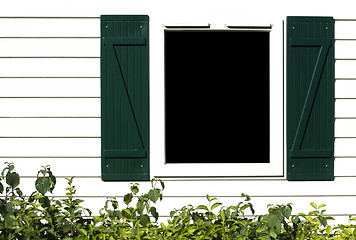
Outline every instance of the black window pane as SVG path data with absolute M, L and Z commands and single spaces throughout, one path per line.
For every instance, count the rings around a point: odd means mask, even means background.
M 166 163 L 265 163 L 269 161 L 269 32 L 208 31 L 165 31 L 165 72 L 166 140 Z

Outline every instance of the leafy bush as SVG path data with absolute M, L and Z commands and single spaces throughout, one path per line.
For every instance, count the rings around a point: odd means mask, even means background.
M 207 196 L 207 205 L 200 205 L 196 207 L 190 205 L 171 211 L 169 220 L 165 223 L 158 222 L 159 214 L 154 204 L 163 198 L 164 183 L 158 179 L 151 179 L 151 189 L 147 193 L 139 194 L 139 187 L 137 183 L 131 185 L 130 190 L 123 198 L 124 208 L 119 208 L 119 201 L 115 197 L 108 198 L 98 215 L 92 215 L 91 211 L 81 206 L 83 200 L 75 198 L 76 189 L 73 183 L 73 178 L 67 178 L 66 198 L 57 200 L 46 196 L 47 193 L 52 193 L 56 184 L 56 179 L 49 166 L 42 167 L 38 172 L 35 184 L 36 191 L 29 196 L 24 196 L 19 187 L 20 177 L 12 163 L 7 163 L 0 176 L 0 235 L 0 239 L 76 239 L 80 240 L 93 239 L 235 239 L 239 240 L 256 239 L 270 240 L 275 239 L 291 240 L 314 239 L 356 239 L 356 225 L 352 224 L 356 219 L 350 216 L 350 222 L 346 225 L 340 224 L 334 227 L 327 223 L 333 218 L 324 215 L 324 205 L 311 204 L 313 210 L 307 214 L 301 213 L 292 215 L 292 204 L 280 205 L 268 205 L 268 214 L 256 216 L 248 195 L 242 194 L 242 199 L 238 204 L 227 207 L 222 205 L 217 198 Z

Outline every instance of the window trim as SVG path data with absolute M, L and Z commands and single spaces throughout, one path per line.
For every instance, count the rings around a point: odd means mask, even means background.
M 166 28 L 151 32 L 151 52 L 155 52 L 155 55 L 151 54 L 151 79 L 157 79 L 157 83 L 151 85 L 150 93 L 151 99 L 151 118 L 150 122 L 151 136 L 151 176 L 166 177 L 217 177 L 221 176 L 228 177 L 250 177 L 255 176 L 268 177 L 266 176 L 280 177 L 284 176 L 284 119 L 284 80 L 283 61 L 284 25 L 282 20 L 278 23 L 274 23 L 270 33 L 270 133 L 270 163 L 221 163 L 181 163 L 169 164 L 165 163 L 165 156 L 164 147 L 165 143 L 164 136 L 164 124 L 164 81 L 164 32 Z M 225 28 L 217 29 L 211 28 L 209 29 L 202 29 L 202 31 L 253 31 L 253 29 Z M 189 28 L 188 31 L 196 31 L 196 28 Z M 156 106 L 154 102 L 162 101 Z M 155 86 L 160 83 L 162 86 Z M 172 28 L 168 31 L 174 31 Z

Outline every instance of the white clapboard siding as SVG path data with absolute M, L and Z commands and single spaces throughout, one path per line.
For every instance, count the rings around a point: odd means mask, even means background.
M 2 66 L 0 69 L 0 76 L 3 77 L 100 77 L 100 59 L 96 58 L 0 58 L 0 65 Z
M 352 80 L 337 80 L 335 83 L 335 97 L 338 98 L 356 98 L 356 90 L 355 92 L 356 86 L 356 81 Z M 356 55 L 356 51 L 354 54 Z M 355 42 L 356 44 L 356 41 Z
M 342 19 L 339 19 L 341 20 L 335 22 L 335 39 L 337 40 L 341 40 L 339 39 L 345 40 L 356 39 L 356 31 L 354 31 L 355 27 L 355 20 L 350 21 L 346 21 Z
M 71 37 L 69 38 L 78 37 L 82 38 L 87 37 L 96 38 L 100 36 L 100 20 L 97 16 L 97 18 L 4 18 L 0 19 L 0 30 L 1 28 L 0 37 L 6 38 L 13 37 Z
M 355 95 L 356 79 L 355 65 L 356 63 L 356 32 L 351 30 L 356 28 L 356 21 L 336 21 L 335 28 L 336 41 L 335 42 L 335 75 L 336 79 L 335 84 L 335 95 L 336 99 L 335 104 L 335 156 L 335 177 L 341 177 L 350 176 L 355 177 L 356 161 L 356 152 L 354 147 L 356 136 L 356 121 L 356 111 L 354 111 L 356 104 L 356 93 Z
M 355 59 L 356 57 L 355 55 L 356 51 L 356 41 L 344 40 L 337 40 L 335 43 L 335 49 L 337 49 L 337 51 L 335 53 L 335 58 L 338 59 Z
M 355 137 L 356 135 L 356 119 L 336 119 L 335 122 L 335 137 Z
M 55 157 L 48 158 L 44 157 L 42 158 L 38 157 L 14 158 L 0 158 L 0 162 L 15 162 L 16 171 L 22 176 L 21 183 L 27 181 L 26 178 L 30 178 L 29 183 L 29 189 L 23 189 L 26 194 L 30 194 L 34 185 L 34 177 L 43 166 L 50 166 L 53 173 L 59 180 L 66 177 L 87 178 L 95 178 L 100 179 L 101 172 L 100 167 L 101 162 L 99 157 L 80 157 L 82 158 L 74 157 L 57 158 Z
M 355 78 L 356 76 L 356 60 L 352 59 L 352 60 L 345 59 L 347 60 L 342 59 L 344 60 L 337 60 L 335 63 L 335 78 Z
M 75 176 L 74 184 L 77 188 L 77 196 L 85 200 L 84 205 L 93 210 L 95 216 L 109 195 L 121 198 L 129 191 L 130 184 L 126 182 L 101 182 L 100 132 L 100 18 L 92 18 L 0 18 L 0 162 L 14 162 L 17 170 L 21 176 L 21 188 L 28 194 L 35 190 L 34 185 L 37 172 L 43 165 L 50 165 L 58 181 L 53 197 L 65 197 L 66 177 Z M 165 178 L 164 201 L 158 204 L 158 209 L 161 215 L 167 217 L 170 210 L 189 204 L 208 204 L 204 195 L 209 194 L 217 197 L 226 205 L 239 203 L 241 193 L 250 194 L 257 214 L 267 213 L 267 204 L 278 204 L 293 203 L 296 212 L 309 210 L 309 202 L 323 203 L 327 204 L 327 214 L 345 217 L 356 212 L 348 207 L 354 203 L 356 196 L 350 189 L 356 182 L 356 131 L 356 94 L 353 90 L 356 86 L 356 62 L 356 57 L 356 32 L 349 29 L 356 29 L 356 21 L 336 21 L 336 54 L 335 160 L 335 181 L 321 181 L 307 182 L 303 181 L 291 182 L 283 178 L 217 178 L 199 179 Z M 150 182 L 140 182 L 141 193 L 150 189 Z M 151 84 L 156 84 L 161 80 L 151 79 Z M 156 114 L 157 109 L 152 109 L 151 114 Z
M 345 118 L 356 117 L 356 101 L 353 99 L 337 99 L 335 102 L 335 117 L 338 118 Z
M 332 181 L 288 181 L 284 179 L 257 178 L 251 179 L 247 178 L 243 179 L 212 179 L 178 180 L 173 181 L 166 179 L 165 184 L 164 196 L 169 197 L 204 197 L 208 194 L 214 196 L 239 196 L 244 193 L 254 196 L 276 197 L 285 196 L 283 197 L 322 196 L 326 197 L 337 196 L 355 196 L 356 194 L 350 191 L 350 187 L 356 184 L 355 177 L 339 177 Z M 104 182 L 97 177 L 81 177 L 75 178 L 74 184 L 78 187 L 77 192 L 77 196 L 91 196 L 89 197 L 99 196 L 103 197 L 110 196 L 124 196 L 129 190 L 130 186 L 129 182 Z M 54 194 L 57 196 L 64 196 L 66 182 L 64 178 L 57 178 L 58 182 Z M 35 177 L 30 178 L 25 178 L 20 182 L 24 187 L 28 186 L 31 187 L 34 185 Z M 143 192 L 149 190 L 150 182 L 140 182 L 140 191 Z M 59 170 L 53 168 L 53 172 L 56 176 Z M 66 167 L 72 167 L 70 164 Z M 329 189 L 333 189 L 332 193 Z
M 356 177 L 356 156 L 350 157 L 349 156 L 341 157 L 340 156 L 335 159 L 335 166 L 334 173 L 336 177 L 346 177 L 344 176 Z
M 100 38 L 88 38 L 84 39 L 80 38 L 0 38 L 0 57 L 27 57 L 40 56 L 81 57 L 100 57 Z
M 80 157 L 82 158 L 75 157 L 69 158 L 71 157 L 60 158 L 56 157 L 46 158 L 47 157 L 42 158 L 36 157 L 30 158 L 32 157 L 20 158 L 0 158 L 0 162 L 15 162 L 16 171 L 22 176 L 21 182 L 25 181 L 26 177 L 31 177 L 31 180 L 29 180 L 29 184 L 31 187 L 34 183 L 34 177 L 43 166 L 50 166 L 50 167 L 54 174 L 60 181 L 65 177 L 71 177 L 75 176 L 77 178 L 95 178 L 100 179 L 101 173 L 101 162 L 100 157 Z M 25 189 L 26 194 L 30 194 L 30 190 Z M 83 167 L 76 167 L 81 165 Z
M 0 118 L 0 129 L 1 137 L 10 137 L 14 138 L 19 137 L 31 137 L 35 136 L 56 137 L 100 137 L 101 133 L 100 130 L 100 118 Z
M 0 95 L 3 99 L 3 97 L 49 97 L 47 96 L 56 97 L 100 97 L 100 78 L 30 78 L 32 79 L 24 78 L 0 78 Z
M 40 117 L 44 116 L 55 117 L 87 117 L 85 116 L 95 117 L 100 116 L 100 98 L 0 98 L 0 105 L 2 106 L 0 109 L 0 117 Z
M 337 138 L 335 141 L 335 156 L 356 156 L 356 138 Z
M 71 156 L 76 157 L 89 157 L 100 156 L 100 138 L 0 138 L 0 156 L 19 157 L 33 156 L 46 157 L 46 156 L 63 157 Z

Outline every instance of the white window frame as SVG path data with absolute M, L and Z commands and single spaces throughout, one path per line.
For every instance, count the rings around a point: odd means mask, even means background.
M 165 144 L 164 81 L 164 33 L 165 27 L 163 23 L 158 27 L 151 23 L 150 36 L 150 148 L 151 152 L 150 157 L 150 172 L 151 176 L 163 177 L 181 177 L 185 178 L 194 177 L 250 177 L 254 176 L 263 177 L 284 177 L 284 94 L 283 49 L 283 20 L 277 22 L 272 22 L 268 24 L 247 26 L 244 24 L 225 24 L 217 29 L 230 31 L 227 26 L 235 26 L 230 30 L 237 31 L 239 26 L 242 26 L 244 31 L 256 31 L 259 26 L 272 26 L 270 33 L 270 163 L 169 163 L 165 163 Z M 255 139 L 256 150 L 258 151 L 258 138 Z M 191 26 L 204 26 L 208 24 L 192 24 Z M 209 29 L 217 30 L 212 23 Z M 187 26 L 186 24 L 174 25 L 177 26 Z M 176 147 L 180 150 L 179 146 Z

